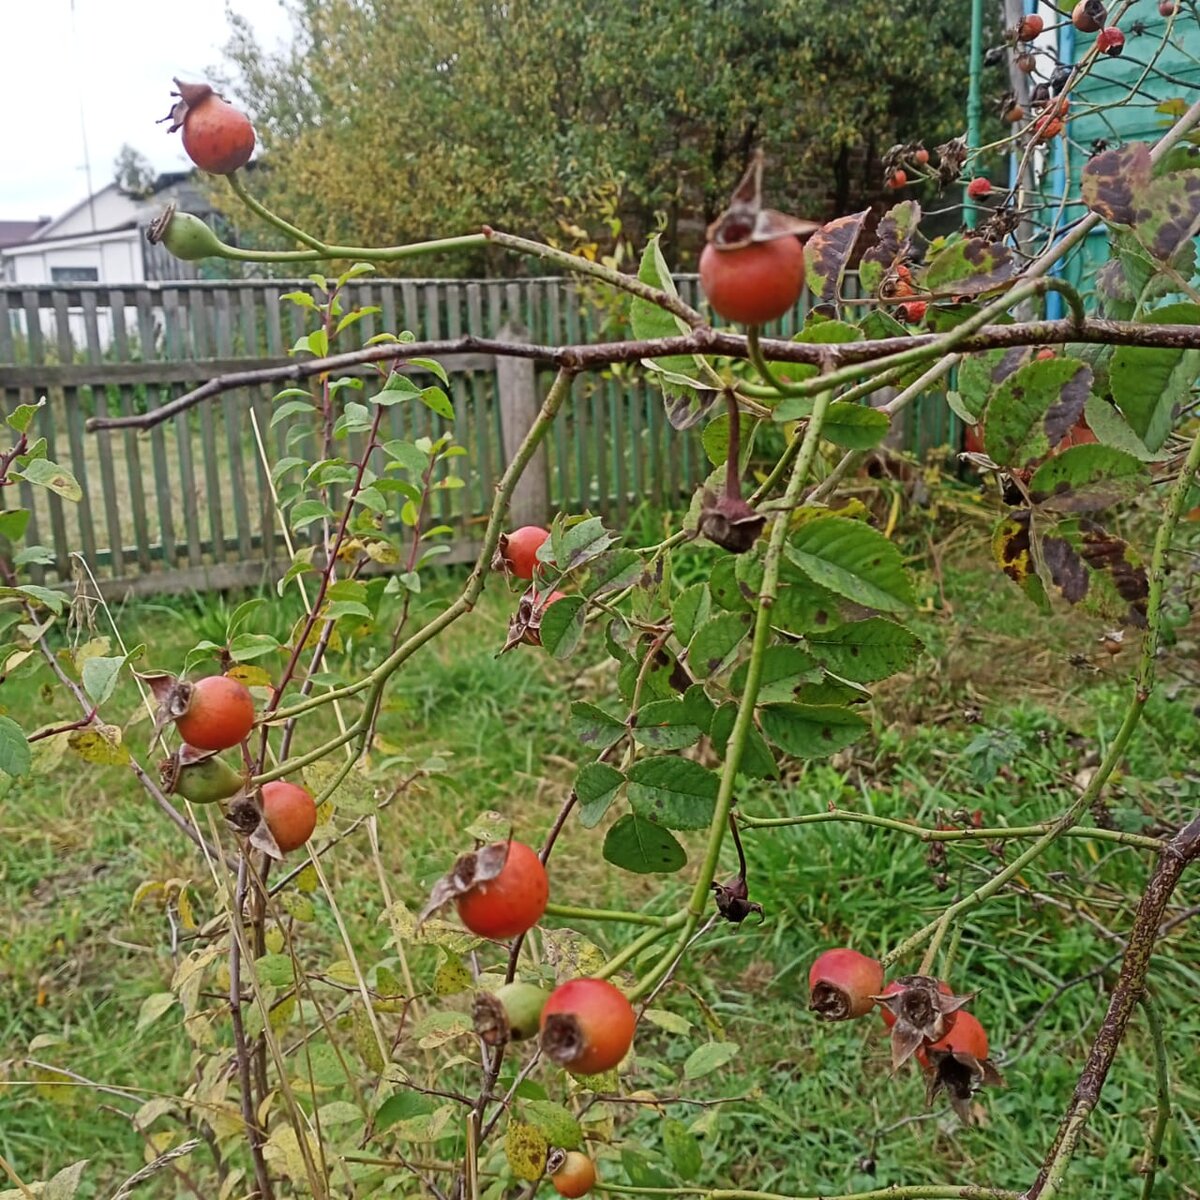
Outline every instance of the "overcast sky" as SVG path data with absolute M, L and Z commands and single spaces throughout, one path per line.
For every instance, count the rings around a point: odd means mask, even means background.
M 126 141 L 147 156 L 161 172 L 187 166 L 178 137 L 154 122 L 169 111 L 173 76 L 194 80 L 204 79 L 206 68 L 219 64 L 229 31 L 226 0 L 73 0 L 2 0 L 3 83 L 10 110 L 0 135 L 0 219 L 28 219 L 59 214 L 86 197 L 84 130 L 93 186 L 97 190 L 112 179 L 114 157 Z M 289 31 L 288 17 L 278 0 L 229 0 L 228 7 L 251 21 L 260 43 L 272 48 Z

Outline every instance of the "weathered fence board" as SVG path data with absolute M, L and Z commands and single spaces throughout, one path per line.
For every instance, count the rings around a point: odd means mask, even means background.
M 0 409 L 48 397 L 35 432 L 47 439 L 47 453 L 70 467 L 85 493 L 79 506 L 22 484 L 18 501 L 33 510 L 29 539 L 50 545 L 55 562 L 40 572 L 47 583 L 72 578 L 71 552 L 81 554 L 108 590 L 161 591 L 252 583 L 281 573 L 288 558 L 259 439 L 273 461 L 284 454 L 284 428 L 270 429 L 270 386 L 241 387 L 147 431 L 84 432 L 89 415 L 152 411 L 215 375 L 289 362 L 288 349 L 306 330 L 310 315 L 279 299 L 286 291 L 312 289 L 308 281 L 182 281 L 173 283 L 56 287 L 0 286 Z M 555 508 L 625 517 L 639 503 L 677 501 L 709 473 L 696 430 L 666 438 L 659 394 L 627 369 L 617 376 L 582 375 L 544 456 L 544 472 L 522 504 L 522 519 L 542 519 Z M 337 350 L 354 350 L 381 329 L 407 328 L 420 340 L 471 334 L 492 337 L 507 323 L 519 324 L 536 341 L 555 345 L 595 337 L 610 314 L 593 310 L 591 296 L 565 279 L 507 281 L 362 280 L 349 286 L 346 302 L 381 307 L 339 338 Z M 506 388 L 494 356 L 471 353 L 444 356 L 456 418 L 455 434 L 471 455 L 467 488 L 437 493 L 433 516 L 455 530 L 455 558 L 468 556 L 512 447 L 550 384 L 546 366 L 526 362 Z M 423 407 L 393 406 L 386 417 L 392 437 L 438 436 L 444 423 Z

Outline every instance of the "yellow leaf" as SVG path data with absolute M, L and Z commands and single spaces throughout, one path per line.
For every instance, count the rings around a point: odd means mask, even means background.
M 544 1171 L 549 1145 L 541 1131 L 536 1126 L 510 1120 L 505 1134 L 505 1153 L 510 1169 L 517 1178 L 531 1182 L 540 1179 Z
M 240 681 L 249 688 L 258 687 L 269 688 L 273 686 L 273 682 L 269 673 L 259 665 L 243 663 L 232 667 L 226 672 L 226 676 Z
M 86 762 L 103 765 L 117 765 L 125 763 L 129 758 L 128 749 L 122 744 L 120 728 L 116 726 L 99 724 L 85 729 L 72 731 L 69 735 L 69 747 Z

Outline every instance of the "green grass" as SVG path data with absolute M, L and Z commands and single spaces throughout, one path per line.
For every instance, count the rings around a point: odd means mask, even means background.
M 806 967 L 819 948 L 845 942 L 882 952 L 997 865 L 992 848 L 952 846 L 943 865 L 926 862 L 927 846 L 886 830 L 830 824 L 746 832 L 751 895 L 766 906 L 765 923 L 716 928 L 698 947 L 658 1003 L 692 1023 L 686 1035 L 643 1024 L 628 1086 L 680 1098 L 662 1107 L 611 1105 L 612 1127 L 599 1122 L 601 1172 L 612 1181 L 679 1182 L 663 1147 L 664 1114 L 693 1126 L 704 1148 L 697 1183 L 806 1193 L 928 1181 L 981 1182 L 1023 1188 L 1050 1139 L 1103 1012 L 1119 948 L 1148 868 L 1140 851 L 1076 840 L 1059 844 L 1013 887 L 967 918 L 952 975 L 986 1025 L 1008 1086 L 983 1097 L 980 1123 L 966 1130 L 942 1105 L 927 1113 L 916 1070 L 890 1077 L 883 1029 L 875 1019 L 824 1027 L 807 1013 Z M 912 673 L 879 689 L 874 736 L 833 760 L 801 767 L 775 786 L 747 785 L 738 808 L 753 815 L 820 811 L 831 804 L 933 824 L 979 808 L 987 825 L 1044 821 L 1060 812 L 1120 719 L 1134 649 L 1096 673 L 1070 665 L 1070 654 L 1094 655 L 1097 627 L 1072 617 L 1037 618 L 1007 583 L 959 550 L 916 625 L 929 650 Z M 189 1051 L 173 1012 L 140 1033 L 134 1030 L 142 1001 L 171 982 L 170 931 L 162 911 L 129 903 L 141 881 L 188 878 L 200 922 L 220 911 L 204 865 L 119 768 L 87 769 L 69 758 L 54 772 L 14 786 L 0 808 L 0 1077 L 29 1081 L 28 1057 L 63 1067 L 95 1082 L 177 1095 L 189 1082 Z M 395 782 L 407 768 L 389 755 L 447 763 L 379 815 L 383 865 L 392 895 L 414 906 L 469 838 L 462 830 L 483 810 L 501 811 L 520 837 L 540 838 L 586 755 L 569 732 L 569 700 L 606 698 L 613 680 L 594 652 L 564 666 L 527 647 L 497 659 L 510 599 L 492 586 L 476 612 L 410 662 L 391 688 L 379 730 L 386 749 L 373 760 L 377 783 Z M 43 1179 L 77 1158 L 90 1158 L 82 1194 L 107 1195 L 143 1162 L 143 1139 L 116 1113 L 135 1106 L 90 1089 L 0 1090 L 0 1151 L 24 1179 Z M 1199 737 L 1187 690 L 1157 692 L 1106 805 L 1117 828 L 1158 832 L 1196 809 Z M 1177 1115 L 1168 1132 L 1158 1196 L 1194 1196 L 1200 1095 L 1192 1065 L 1200 1024 L 1191 1001 L 1200 978 L 1200 936 L 1183 923 L 1153 963 L 1151 982 L 1166 1015 Z M 1132 1195 L 1155 1095 L 1149 1046 L 1139 1013 L 1071 1173 L 1068 1196 Z M 687 881 L 628 877 L 600 860 L 598 837 L 570 821 L 550 866 L 556 900 L 670 911 Z M 395 963 L 369 843 L 361 831 L 323 860 L 364 965 Z M 169 664 L 224 621 L 212 604 L 131 607 L 118 615 L 125 638 L 149 643 L 154 664 Z M 314 894 L 315 921 L 296 928 L 306 968 L 321 973 L 345 956 L 327 899 Z M 6 683 L 2 703 L 15 713 L 73 716 L 58 697 L 47 707 L 44 672 Z M 681 1077 L 689 1053 L 714 1036 L 740 1044 L 734 1063 L 691 1083 Z M 420 987 L 430 985 L 438 957 L 420 949 L 409 960 Z M 369 640 L 350 645 L 351 672 L 376 662 L 381 647 Z M 621 927 L 579 928 L 605 948 L 624 943 Z M 419 1071 L 422 1053 L 403 1041 L 396 1060 Z M 1196 882 L 1185 878 L 1173 910 L 1196 903 Z M 458 584 L 450 575 L 430 587 L 430 606 Z M 158 1175 L 144 1194 L 175 1194 L 176 1183 Z M 123 687 L 115 711 L 134 714 L 137 696 Z M 561 1076 L 539 1075 L 550 1096 L 563 1098 Z M 212 1177 L 203 1151 L 190 1160 L 199 1179 Z M 145 746 L 145 722 L 127 731 L 133 746 Z M 702 576 L 707 560 L 699 553 L 682 566 Z M 690 1102 L 749 1097 L 704 1108 Z M 166 1117 L 153 1129 L 182 1131 Z M 298 750 L 321 738 L 304 732 Z

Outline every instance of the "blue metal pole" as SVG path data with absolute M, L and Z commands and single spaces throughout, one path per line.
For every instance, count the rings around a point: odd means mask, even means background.
M 1066 140 L 1069 134 L 1069 119 L 1064 116 L 1064 129 L 1054 143 L 1053 160 L 1049 183 L 1052 212 L 1057 212 L 1059 206 L 1065 202 L 1070 185 L 1067 169 Z M 1058 60 L 1065 65 L 1073 65 L 1075 60 L 1075 29 L 1070 21 L 1065 21 L 1058 30 Z M 1065 313 L 1064 298 L 1058 292 L 1051 292 L 1046 297 L 1046 314 L 1049 319 L 1060 319 Z M 1061 259 L 1051 269 L 1051 275 L 1061 276 L 1063 272 L 1063 263 Z
M 967 110 L 967 148 L 969 157 L 979 148 L 981 136 L 982 100 L 981 90 L 983 66 L 983 0 L 972 0 L 972 16 L 969 67 L 970 71 Z M 966 195 L 964 182 L 964 220 L 969 229 L 976 228 L 978 207 L 973 199 Z

